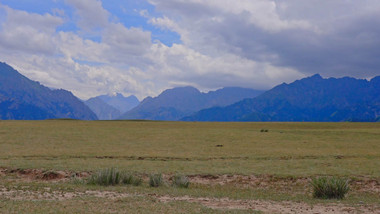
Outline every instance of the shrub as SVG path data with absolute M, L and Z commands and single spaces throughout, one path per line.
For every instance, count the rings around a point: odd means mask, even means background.
M 177 175 L 173 177 L 172 184 L 173 186 L 181 188 L 188 188 L 190 184 L 190 182 L 187 176 L 179 175 Z
M 107 169 L 97 172 L 96 174 L 92 175 L 88 181 L 88 184 L 100 185 L 107 186 L 120 184 L 122 177 L 122 173 L 118 171 L 118 170 L 114 168 L 109 168 L 111 169 Z
M 311 182 L 311 184 L 313 188 L 313 198 L 331 199 L 335 198 L 336 199 L 342 199 L 344 198 L 346 193 L 349 191 L 349 187 L 348 180 L 346 179 L 331 177 L 321 177 L 317 178 L 314 178 Z
M 142 184 L 142 179 L 131 174 L 124 174 L 122 177 L 121 182 L 122 184 L 138 186 Z
M 149 185 L 152 187 L 158 187 L 163 185 L 164 184 L 162 174 L 152 174 L 154 175 L 150 175 L 149 181 Z
M 85 184 L 85 180 L 81 179 L 81 178 L 76 176 L 72 176 L 70 180 L 71 182 L 72 183 L 78 185 L 80 185 Z

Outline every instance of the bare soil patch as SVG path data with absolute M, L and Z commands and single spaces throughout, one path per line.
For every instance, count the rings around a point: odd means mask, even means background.
M 275 188 L 281 191 L 290 191 L 295 189 L 293 188 L 304 189 L 305 193 L 309 189 L 311 178 L 305 177 L 278 177 L 270 175 L 188 175 L 191 183 L 206 185 L 231 185 L 242 188 L 259 188 L 263 189 L 268 188 Z M 0 168 L 0 176 L 12 175 L 19 179 L 26 181 L 31 181 L 35 180 L 56 182 L 59 181 L 66 181 L 73 177 L 81 178 L 85 178 L 91 175 L 91 172 L 54 171 L 49 171 L 38 169 L 14 169 Z M 351 180 L 350 185 L 351 189 L 358 192 L 366 192 L 380 194 L 380 178 L 371 178 L 362 176 Z M 171 180 L 174 175 L 163 175 L 166 180 Z M 148 180 L 149 176 L 144 174 L 143 179 Z
M 310 205 L 305 203 L 299 202 L 292 202 L 288 201 L 282 202 L 271 201 L 257 200 L 232 200 L 228 198 L 214 199 L 216 198 L 198 198 L 190 197 L 186 196 L 182 197 L 159 196 L 157 197 L 161 202 L 180 201 L 185 201 L 190 202 L 199 203 L 207 207 L 215 209 L 235 209 L 250 210 L 261 211 L 265 213 L 298 213 L 313 214 L 322 213 L 326 214 L 345 213 L 380 213 L 380 206 L 368 206 L 352 207 L 344 205 L 338 204 L 324 204 Z
M 328 214 L 339 213 L 361 213 L 376 214 L 380 213 L 380 206 L 358 206 L 354 207 L 340 204 L 322 204 L 310 205 L 305 203 L 285 201 L 284 202 L 257 200 L 234 200 L 227 198 L 219 198 L 193 197 L 187 196 L 175 197 L 167 195 L 149 194 L 134 194 L 106 191 L 67 192 L 55 191 L 51 191 L 47 188 L 46 191 L 14 190 L 3 188 L 0 191 L 0 198 L 4 198 L 14 200 L 56 200 L 60 201 L 65 200 L 69 200 L 75 198 L 92 197 L 105 198 L 108 200 L 115 200 L 130 197 L 152 197 L 160 202 L 165 203 L 176 201 L 184 201 L 192 203 L 199 203 L 207 207 L 214 209 L 233 209 L 261 211 L 265 213 L 302 213 L 311 214 L 324 213 Z
M 43 181 L 58 181 L 67 180 L 75 176 L 76 177 L 81 177 L 81 178 L 89 176 L 91 174 L 88 172 L 81 172 L 59 171 L 43 170 L 39 169 L 14 169 L 0 168 L 0 176 L 8 176 L 6 175 L 14 176 L 18 179 L 20 179 L 26 181 L 40 180 Z
M 191 183 L 195 183 L 207 185 L 232 185 L 244 188 L 249 188 L 247 187 L 256 188 L 274 188 L 285 191 L 294 189 L 294 187 L 304 188 L 306 190 L 310 185 L 311 178 L 305 177 L 279 177 L 268 175 L 206 175 L 191 175 L 189 176 Z M 369 178 L 364 176 L 350 180 L 350 187 L 354 190 L 360 192 L 380 193 L 380 178 Z

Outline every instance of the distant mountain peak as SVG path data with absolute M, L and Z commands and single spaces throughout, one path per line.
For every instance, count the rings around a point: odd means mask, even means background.
M 195 87 L 189 86 L 185 86 L 183 87 L 178 87 L 170 89 L 168 89 L 161 93 L 159 96 L 163 96 L 175 94 L 200 94 L 201 92 L 197 89 Z
M 136 96 L 132 95 L 125 97 L 123 94 L 119 93 L 113 93 L 110 95 L 101 95 L 90 99 L 86 101 L 86 104 L 97 114 L 99 118 L 104 119 L 114 119 L 118 118 L 121 114 L 126 112 L 135 107 L 140 103 Z M 102 102 L 98 101 L 101 100 Z M 100 100 L 95 100 L 98 99 Z
M 251 89 L 249 89 L 234 87 L 230 87 L 208 92 L 209 93 L 202 93 L 194 87 L 190 86 L 186 86 L 184 87 L 179 87 L 165 90 L 161 94 L 154 98 L 150 97 L 145 98 L 140 104 L 140 105 L 121 116 L 121 119 L 137 119 L 160 120 L 177 120 L 185 116 L 204 108 L 215 106 L 225 106 L 241 100 L 245 98 L 251 98 L 256 96 L 262 92 Z
M 315 74 L 308 78 L 315 79 L 323 79 L 323 78 L 320 74 L 316 73 L 318 74 Z
M 121 112 L 112 106 L 108 104 L 98 97 L 93 97 L 95 98 L 91 98 L 86 101 L 85 102 L 86 105 L 96 114 L 100 121 L 101 120 L 110 120 L 118 118 L 121 114 Z

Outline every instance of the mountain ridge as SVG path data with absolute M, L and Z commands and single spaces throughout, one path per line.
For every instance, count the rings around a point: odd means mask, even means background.
M 66 118 L 86 120 L 96 120 L 97 118 L 95 114 L 75 96 L 70 92 L 62 89 L 52 90 L 42 85 L 38 82 L 29 79 L 21 74 L 6 63 L 0 62 L 0 119 L 37 120 L 45 119 Z
M 119 119 L 136 119 L 159 120 L 177 120 L 184 116 L 188 115 L 201 109 L 213 106 L 225 106 L 247 97 L 253 97 L 263 92 L 257 90 L 235 87 L 228 87 L 207 93 L 203 93 L 191 86 L 186 86 L 184 87 L 179 87 L 165 90 L 161 94 L 154 98 L 150 97 L 145 98 L 138 106 L 122 115 Z
M 102 95 L 91 98 L 83 102 L 97 115 L 97 117 L 101 120 L 113 120 L 118 118 L 124 113 L 135 107 L 140 103 L 136 96 L 132 95 L 125 97 L 122 94 L 118 93 L 114 94 L 116 95 Z
M 99 98 L 109 105 L 115 108 L 121 112 L 122 113 L 124 113 L 128 111 L 137 106 L 140 102 L 135 95 L 131 95 L 127 97 L 126 97 L 119 93 L 115 93 L 117 94 L 114 96 L 107 95 L 103 95 L 97 96 Z
M 180 119 L 186 121 L 313 121 L 317 122 L 328 121 L 334 122 L 343 121 L 377 121 L 380 114 L 380 77 L 375 77 L 369 81 L 364 79 L 357 79 L 350 77 L 324 79 L 318 74 L 307 77 L 289 84 L 284 83 L 277 86 L 257 97 L 252 99 L 246 99 L 223 108 L 214 108 L 204 109 L 190 116 Z

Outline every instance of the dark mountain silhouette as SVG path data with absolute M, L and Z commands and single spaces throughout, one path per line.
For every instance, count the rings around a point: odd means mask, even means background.
M 95 98 L 90 98 L 90 99 L 84 102 L 97 116 L 99 120 L 111 120 L 119 118 L 121 116 L 121 112 L 117 109 L 103 101 L 102 99 L 98 97 L 93 97 Z
M 92 111 L 70 92 L 62 89 L 56 90 L 52 90 L 44 86 L 37 82 L 30 80 L 18 72 L 8 65 L 0 62 L 0 119 L 31 120 L 35 120 L 61 118 L 66 118 L 88 120 L 97 120 L 96 116 Z
M 216 106 L 225 106 L 236 102 L 245 98 L 251 98 L 263 93 L 252 89 L 239 88 L 237 87 L 230 87 L 207 93 L 202 93 L 197 89 L 193 87 L 178 87 L 180 88 L 168 89 L 163 92 L 156 98 L 149 97 L 145 99 L 135 108 L 122 115 L 119 119 L 136 119 L 159 120 L 177 120 L 185 116 L 205 108 Z
M 183 118 L 184 121 L 379 121 L 380 111 L 380 76 L 374 78 L 370 81 L 346 77 L 337 79 L 335 78 L 323 79 L 319 74 L 314 76 L 298 80 L 290 84 L 281 84 L 253 99 L 246 99 L 237 103 L 224 107 L 211 108 L 202 110 L 188 117 Z

